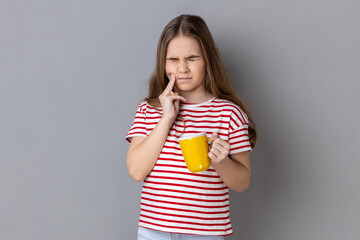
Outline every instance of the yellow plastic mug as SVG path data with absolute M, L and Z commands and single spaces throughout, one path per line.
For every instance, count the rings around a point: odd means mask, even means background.
M 192 172 L 198 172 L 207 170 L 210 166 L 210 160 L 208 156 L 209 147 L 208 143 L 208 139 L 205 132 L 197 134 L 186 135 L 180 138 L 179 142 L 184 159 L 188 169 Z

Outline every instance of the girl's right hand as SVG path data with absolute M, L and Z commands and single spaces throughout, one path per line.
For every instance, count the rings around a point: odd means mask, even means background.
M 176 118 L 179 111 L 179 105 L 180 101 L 186 101 L 186 99 L 178 94 L 178 93 L 172 90 L 174 86 L 175 82 L 175 74 L 171 73 L 170 80 L 167 86 L 163 92 L 159 97 L 163 112 L 163 118 L 170 120 L 172 122 L 174 122 Z

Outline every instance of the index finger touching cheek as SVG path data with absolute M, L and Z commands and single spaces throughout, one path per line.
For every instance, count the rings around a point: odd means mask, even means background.
M 175 80 L 175 74 L 171 73 L 170 76 L 169 82 L 166 87 L 165 90 L 165 92 L 169 94 L 172 90 L 174 86 Z

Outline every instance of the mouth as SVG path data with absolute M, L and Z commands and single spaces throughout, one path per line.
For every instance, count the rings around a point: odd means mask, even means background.
M 178 80 L 183 81 L 190 80 L 193 78 L 189 77 L 179 77 Z

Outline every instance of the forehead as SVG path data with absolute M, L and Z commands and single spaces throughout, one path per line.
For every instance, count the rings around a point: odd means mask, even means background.
M 201 48 L 199 43 L 198 40 L 192 37 L 179 35 L 174 38 L 169 42 L 167 50 L 167 55 L 180 55 L 197 54 L 201 54 Z

